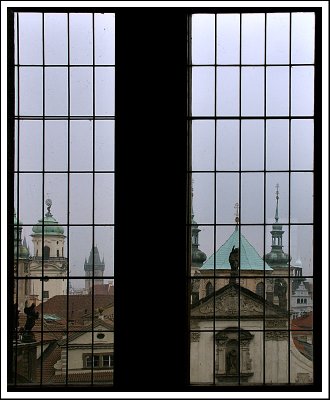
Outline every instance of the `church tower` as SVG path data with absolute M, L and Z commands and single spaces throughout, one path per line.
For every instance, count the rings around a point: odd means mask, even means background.
M 52 215 L 51 210 L 52 203 L 51 199 L 46 199 L 47 212 L 43 219 L 38 220 L 37 224 L 33 226 L 31 235 L 34 248 L 34 253 L 32 258 L 30 267 L 31 277 L 41 277 L 41 279 L 33 279 L 31 285 L 32 294 L 40 300 L 45 301 L 56 295 L 65 295 L 67 292 L 67 276 L 68 262 L 64 255 L 65 237 L 63 227 L 59 225 L 57 221 Z M 43 288 L 42 286 L 43 279 Z
M 92 288 L 93 276 L 93 271 L 94 273 L 94 285 L 104 285 L 103 275 L 105 267 L 104 259 L 101 261 L 98 248 L 95 246 L 91 249 L 88 261 L 85 259 L 84 267 L 85 275 L 85 289 L 88 294 Z M 93 270 L 93 264 L 94 265 L 94 272 Z
M 272 239 L 271 252 L 265 255 L 265 260 L 273 269 L 273 274 L 276 276 L 283 276 L 288 277 L 289 270 L 291 257 L 283 251 L 283 236 L 284 232 L 282 226 L 279 222 L 279 183 L 276 186 L 276 199 L 275 222 L 272 227 L 271 236 L 272 234 Z M 287 310 L 288 286 L 287 279 L 281 278 L 275 278 L 273 284 L 273 294 L 274 298 L 272 300 L 280 306 L 283 310 Z
M 14 276 L 20 278 L 24 278 L 29 276 L 29 262 L 30 256 L 28 246 L 27 248 L 25 237 L 22 244 L 22 222 L 17 220 L 16 213 L 14 210 Z M 15 282 L 14 291 L 14 303 L 17 302 L 19 310 L 23 310 L 25 305 L 25 301 L 28 300 L 30 293 L 30 287 L 28 279 L 19 279 Z

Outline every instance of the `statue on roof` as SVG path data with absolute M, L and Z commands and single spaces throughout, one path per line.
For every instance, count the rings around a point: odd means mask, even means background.
M 229 261 L 231 268 L 232 272 L 237 272 L 239 268 L 239 248 L 235 248 L 235 246 L 233 246 L 232 250 L 229 256 Z
M 26 322 L 24 327 L 24 331 L 22 339 L 23 342 L 35 342 L 34 335 L 31 331 L 34 326 L 36 321 L 39 317 L 39 311 L 38 313 L 35 309 L 36 305 L 33 302 L 30 307 L 27 307 L 27 302 L 24 309 L 24 312 L 27 316 Z

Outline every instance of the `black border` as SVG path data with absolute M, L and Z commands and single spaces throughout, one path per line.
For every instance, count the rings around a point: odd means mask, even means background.
M 8 387 L 8 391 L 24 392 L 45 391 L 112 391 L 211 392 L 267 392 L 280 391 L 309 392 L 322 390 L 321 367 L 322 363 L 321 326 L 322 279 L 318 269 L 314 279 L 314 302 L 319 308 L 314 311 L 318 345 L 314 346 L 315 367 L 315 380 L 313 385 L 290 385 L 226 387 L 189 385 L 189 328 L 186 312 L 189 307 L 186 294 L 187 286 L 185 269 L 179 266 L 186 266 L 186 193 L 187 137 L 180 132 L 186 132 L 186 103 L 187 61 L 186 57 L 187 13 L 207 13 L 312 11 L 316 13 L 315 126 L 315 151 L 322 148 L 321 128 L 322 51 L 321 8 L 227 8 L 14 8 L 8 9 L 8 203 L 13 205 L 14 134 L 13 12 L 116 12 L 116 159 L 115 163 L 116 177 L 115 210 L 116 305 L 115 354 L 114 385 L 110 387 L 69 385 Z M 321 172 L 322 168 L 321 153 L 317 154 L 315 161 L 314 243 L 318 244 L 314 255 L 314 267 L 321 266 Z M 8 266 L 13 265 L 13 235 L 12 224 L 8 223 Z M 8 316 L 8 354 L 12 352 L 11 312 Z M 8 267 L 9 289 L 13 287 L 13 271 Z M 7 209 L 8 222 L 13 220 L 13 206 Z M 9 356 L 8 361 L 8 371 L 13 370 Z M 13 300 L 8 289 L 8 305 Z M 154 313 L 154 303 L 159 311 Z

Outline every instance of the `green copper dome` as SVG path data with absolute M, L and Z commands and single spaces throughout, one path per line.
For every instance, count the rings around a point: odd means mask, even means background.
M 38 224 L 34 226 L 33 226 L 32 230 L 33 232 L 32 236 L 37 235 L 41 235 L 44 231 L 44 235 L 63 235 L 64 231 L 63 227 L 59 225 L 55 218 L 50 214 L 47 213 L 43 219 L 38 220 Z M 43 232 L 42 229 L 42 224 L 44 224 L 44 230 Z
M 234 245 L 236 248 L 240 247 L 240 270 L 257 270 L 261 271 L 266 270 L 273 270 L 267 263 L 265 263 L 256 250 L 248 241 L 242 233 L 241 233 L 239 241 L 239 231 L 236 227 L 232 234 L 224 244 L 219 248 L 215 254 L 216 261 L 215 266 L 216 269 L 223 269 L 230 270 L 231 268 L 229 261 L 229 257 Z M 208 258 L 201 268 L 201 270 L 214 269 L 214 254 Z

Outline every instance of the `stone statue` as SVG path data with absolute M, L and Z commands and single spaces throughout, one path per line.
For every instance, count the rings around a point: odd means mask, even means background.
M 233 246 L 232 250 L 229 256 L 229 262 L 231 267 L 231 271 L 235 273 L 236 274 L 239 268 L 239 248 L 235 248 L 235 246 Z
M 227 374 L 236 374 L 238 373 L 237 358 L 237 353 L 235 349 L 231 349 L 227 355 L 227 366 L 226 371 L 227 369 Z
M 22 341 L 27 342 L 35 342 L 34 335 L 31 331 L 35 324 L 36 319 L 40 318 L 39 317 L 39 312 L 35 311 L 35 307 L 36 307 L 35 303 L 32 303 L 30 307 L 27 307 L 27 304 L 25 305 L 24 312 L 27 316 L 26 322 L 24 327 L 24 331 L 22 339 Z

